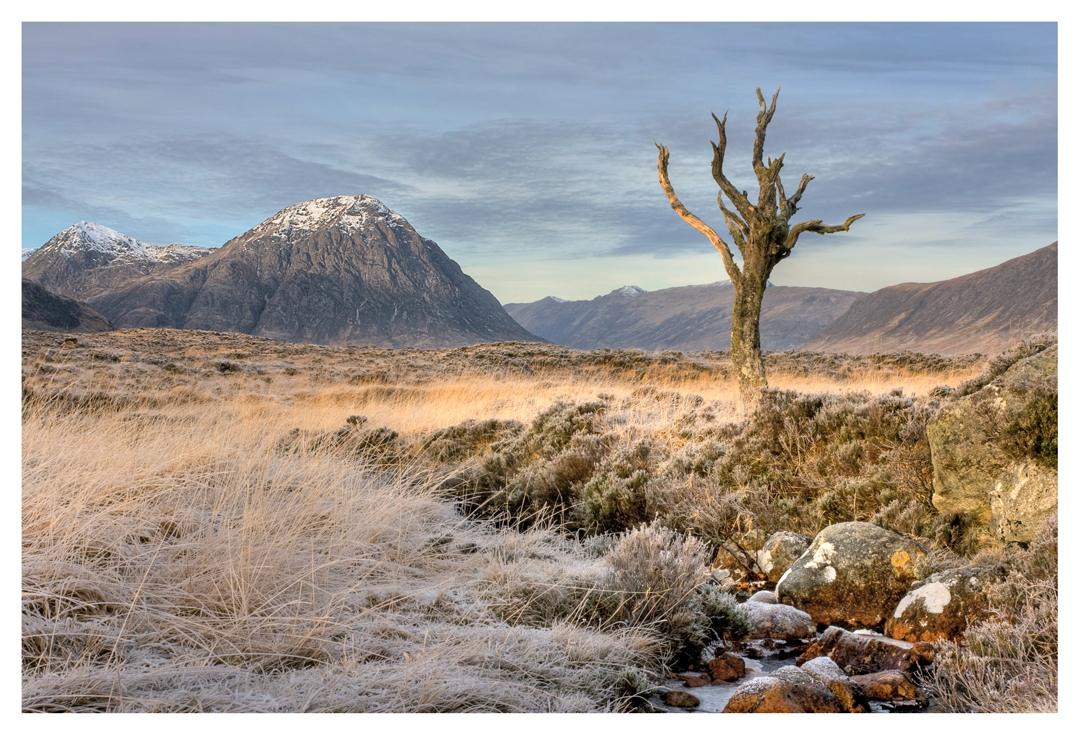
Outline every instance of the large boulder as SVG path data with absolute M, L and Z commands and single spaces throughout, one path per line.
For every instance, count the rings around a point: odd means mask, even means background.
M 797 664 L 802 666 L 813 659 L 826 656 L 832 660 L 847 674 L 853 676 L 885 670 L 898 670 L 903 672 L 916 669 L 926 661 L 925 653 L 930 655 L 930 651 L 909 642 L 896 640 L 865 631 L 851 632 L 835 627 L 830 627 L 819 636 L 797 660 Z
M 738 686 L 724 708 L 722 713 L 842 713 L 843 709 L 840 701 L 827 686 L 794 666 L 785 666 L 774 671 L 770 675 L 758 677 Z
M 814 636 L 817 627 L 809 614 L 794 607 L 778 603 L 756 602 L 749 600 L 739 607 L 746 612 L 748 619 L 748 639 L 803 639 Z
M 1047 517 L 1056 510 L 1058 502 L 1058 469 L 1046 468 L 1035 461 L 1026 461 L 1012 463 L 999 477 L 990 492 L 990 526 L 996 537 L 1005 542 L 1030 542 Z
M 914 581 L 914 564 L 926 554 L 917 543 L 906 537 L 872 524 L 863 522 L 847 522 L 830 526 L 819 533 L 808 549 L 783 575 L 775 590 L 780 601 L 808 612 L 816 624 L 839 624 L 860 627 L 874 627 L 883 623 Z
M 988 603 L 985 584 L 998 579 L 998 572 L 982 567 L 966 566 L 933 574 L 925 580 L 914 584 L 886 622 L 885 630 L 887 635 L 893 638 L 910 642 L 948 640 L 961 640 L 966 626 L 988 615 Z
M 780 531 L 773 534 L 764 542 L 763 546 L 757 553 L 757 559 L 759 567 L 767 576 L 770 581 L 776 583 L 790 566 L 807 550 L 811 542 L 810 538 L 788 531 Z
M 1057 345 L 1019 361 L 1000 376 L 976 392 L 954 401 L 939 411 L 927 425 L 933 468 L 933 504 L 939 513 L 957 513 L 971 515 L 985 525 L 993 519 L 992 493 L 1000 479 L 1020 457 L 1004 437 L 1008 427 L 1019 426 L 1023 416 L 1036 409 L 1037 399 L 1053 392 L 1057 402 L 1057 361 L 1058 349 Z

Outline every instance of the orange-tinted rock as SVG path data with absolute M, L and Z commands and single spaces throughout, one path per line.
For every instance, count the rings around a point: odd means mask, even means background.
M 697 697 L 684 691 L 674 690 L 670 690 L 665 693 L 664 698 L 664 702 L 668 705 L 683 708 L 690 708 L 697 707 L 700 702 Z
M 912 700 L 918 697 L 918 689 L 903 672 L 896 670 L 885 670 L 867 674 L 854 676 L 850 679 L 859 685 L 867 698 L 874 700 Z
M 736 690 L 724 709 L 722 713 L 842 713 L 842 708 L 840 703 L 827 687 L 805 675 L 806 680 L 790 680 L 793 676 L 780 677 L 776 675 L 759 677 L 740 685 Z
M 710 677 L 706 674 L 683 674 L 680 677 L 688 688 L 700 687 L 708 685 L 712 682 Z
M 828 656 L 847 674 L 856 675 L 886 670 L 909 671 L 926 659 L 914 648 L 912 643 L 892 639 L 876 634 L 851 633 L 836 627 L 830 627 L 814 641 L 798 659 L 798 666 L 818 657 Z
M 800 556 L 779 581 L 775 590 L 780 601 L 806 611 L 816 623 L 871 627 L 882 625 L 909 589 L 914 579 L 915 561 L 925 555 L 924 551 L 911 539 L 870 523 L 860 522 L 847 522 L 829 526 L 819 533 L 806 552 Z
M 743 658 L 728 652 L 709 661 L 708 665 L 710 672 L 711 678 L 717 681 L 729 681 L 736 680 L 743 677 L 746 673 L 746 668 Z
M 985 568 L 969 566 L 936 573 L 924 581 L 914 585 L 902 599 L 886 622 L 886 634 L 893 638 L 910 642 L 948 640 L 961 640 L 967 626 L 988 615 L 988 601 L 985 588 L 986 583 L 999 579 L 998 572 Z
M 857 713 L 866 713 L 870 711 L 868 700 L 860 686 L 845 674 L 831 658 L 824 656 L 807 661 L 800 669 L 825 685 L 835 696 L 839 701 L 844 712 Z

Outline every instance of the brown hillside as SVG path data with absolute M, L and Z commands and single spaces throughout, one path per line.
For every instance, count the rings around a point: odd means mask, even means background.
M 803 348 L 811 350 L 863 354 L 909 350 L 950 355 L 975 352 L 993 354 L 1001 352 L 1021 339 L 1039 332 L 1057 330 L 1057 257 L 1058 247 L 1056 243 L 991 268 L 949 280 L 926 284 L 908 283 L 888 287 L 859 298 L 845 314 L 831 323 Z

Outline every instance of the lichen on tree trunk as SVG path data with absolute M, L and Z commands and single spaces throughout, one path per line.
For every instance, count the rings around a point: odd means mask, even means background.
M 669 149 L 656 143 L 659 152 L 658 167 L 660 183 L 672 207 L 682 219 L 706 236 L 720 253 L 726 271 L 736 290 L 733 315 L 730 351 L 737 373 L 741 406 L 753 412 L 767 383 L 762 355 L 759 325 L 762 301 L 770 274 L 777 263 L 789 256 L 800 235 L 805 232 L 825 234 L 848 230 L 850 225 L 865 214 L 854 215 L 840 225 L 824 225 L 821 220 L 810 220 L 790 226 L 790 220 L 797 210 L 799 201 L 812 177 L 804 174 L 794 195 L 787 198 L 780 177 L 784 156 L 763 163 L 763 152 L 766 130 L 775 110 L 778 93 L 774 93 L 769 110 L 761 91 L 756 89 L 761 111 L 758 115 L 752 162 L 759 186 L 757 204 L 751 204 L 746 193 L 735 188 L 722 171 L 726 145 L 725 117 L 721 120 L 711 113 L 719 129 L 719 144 L 711 143 L 713 151 L 712 175 L 719 187 L 718 204 L 728 229 L 743 259 L 743 268 L 738 266 L 728 245 L 714 230 L 686 209 L 677 196 L 668 178 Z M 723 193 L 730 199 L 736 211 L 726 208 L 722 198 Z

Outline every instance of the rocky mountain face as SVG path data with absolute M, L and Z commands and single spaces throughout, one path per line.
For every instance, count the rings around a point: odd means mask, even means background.
M 729 281 L 707 285 L 679 287 L 648 292 L 635 286 L 627 286 L 589 301 L 569 301 L 548 297 L 532 303 L 506 304 L 505 310 L 531 332 L 562 345 L 584 349 L 611 348 L 671 349 L 684 351 L 729 349 L 734 289 Z M 760 329 L 763 349 L 775 351 L 796 348 L 810 340 L 825 326 L 841 315 L 863 293 L 819 288 L 786 287 L 770 285 L 767 289 L 762 308 Z
M 79 333 L 92 333 L 112 330 L 113 326 L 107 319 L 84 302 L 58 295 L 31 281 L 24 278 L 22 282 L 22 329 Z
M 908 350 L 949 355 L 978 352 L 986 354 L 1000 353 L 1020 340 L 1038 332 L 1057 331 L 1058 323 L 1058 242 L 994 267 L 949 280 L 933 283 L 906 283 L 882 289 L 858 299 L 846 313 L 822 330 L 806 347 L 811 350 L 863 354 Z
M 86 299 L 119 327 L 164 327 L 245 333 L 287 341 L 329 344 L 357 344 L 395 347 L 453 347 L 485 342 L 520 340 L 535 341 L 535 337 L 509 317 L 495 297 L 470 278 L 434 242 L 420 236 L 404 218 L 374 198 L 366 195 L 318 199 L 291 206 L 207 255 L 112 284 Z M 37 252 L 24 265 L 24 273 L 42 254 Z M 93 251 L 83 254 L 86 259 L 97 257 Z M 37 272 L 41 283 L 46 272 Z
M 83 221 L 59 233 L 41 247 L 29 252 L 23 251 L 23 276 L 60 295 L 88 301 L 136 278 L 162 272 L 206 256 L 213 251 L 209 248 L 181 245 L 157 246 L 144 243 L 103 226 Z

